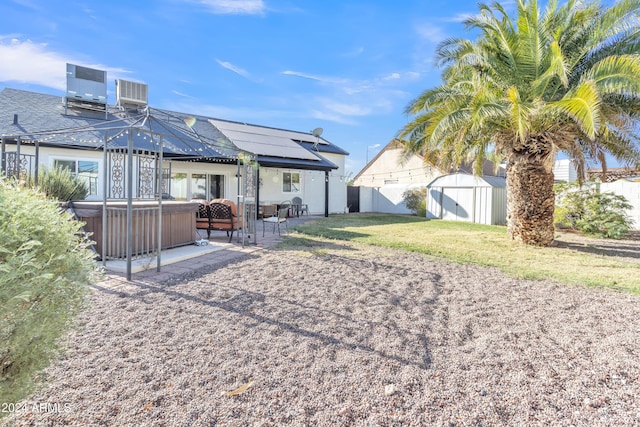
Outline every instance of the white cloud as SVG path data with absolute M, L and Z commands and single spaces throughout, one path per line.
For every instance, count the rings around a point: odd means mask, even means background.
M 68 59 L 54 52 L 47 52 L 45 44 L 35 44 L 28 40 L 23 42 L 13 38 L 7 43 L 3 37 L 0 41 L 0 55 L 3 59 L 0 63 L 0 81 L 13 81 L 21 83 L 31 83 L 62 90 L 66 89 L 66 65 Z
M 348 82 L 344 79 L 336 78 L 324 76 L 320 76 L 296 71 L 289 70 L 285 70 L 281 74 L 292 76 L 313 80 L 325 83 L 339 84 Z
M 15 3 L 26 8 L 27 8 L 38 11 L 42 10 L 42 7 L 38 5 L 33 1 L 29 0 L 12 0 L 14 4 Z
M 28 40 L 22 41 L 14 37 L 0 36 L 0 74 L 0 82 L 14 82 L 37 85 L 62 90 L 66 90 L 66 64 L 71 63 L 104 70 L 112 74 L 110 78 L 130 73 L 122 68 L 112 68 L 97 64 L 89 64 L 57 52 L 49 50 L 47 44 L 38 44 Z
M 256 108 L 240 107 L 232 107 L 221 105 L 208 104 L 195 100 L 192 102 L 186 101 L 172 102 L 164 103 L 162 107 L 174 111 L 179 111 L 201 115 L 214 118 L 258 123 L 275 118 L 291 117 L 291 112 L 274 109 L 270 109 L 267 107 Z
M 257 15 L 263 14 L 265 12 L 266 8 L 262 0 L 192 0 L 206 7 L 212 14 L 234 14 Z
M 358 46 L 360 47 L 356 47 L 350 51 L 345 52 L 342 56 L 345 57 L 357 57 L 363 54 L 365 51 L 364 47 Z
M 333 99 L 327 99 L 321 99 L 319 100 L 325 108 L 325 109 L 343 116 L 366 116 L 372 114 L 372 107 L 369 105 L 361 105 L 354 103 L 340 102 Z
M 396 103 L 406 100 L 407 94 L 398 88 L 409 82 L 413 82 L 419 78 L 421 74 L 414 72 L 393 72 L 370 79 L 356 80 L 340 77 L 330 77 L 296 71 L 287 70 L 281 74 L 304 78 L 323 84 L 323 92 L 321 96 L 311 93 L 304 94 L 298 93 L 296 97 L 289 97 L 290 101 L 299 105 L 303 114 L 319 119 L 351 125 L 357 125 L 358 118 L 386 114 L 397 108 Z
M 172 90 L 171 92 L 176 95 L 182 97 L 189 98 L 193 98 L 193 96 L 180 92 L 176 90 Z
M 426 23 L 417 27 L 416 31 L 419 37 L 429 42 L 437 44 L 446 38 L 446 34 L 441 28 L 430 23 Z
M 333 122 L 353 126 L 358 125 L 358 122 L 342 114 L 334 113 L 329 111 L 311 110 L 311 115 L 314 119 L 330 121 Z
M 216 59 L 216 61 L 220 66 L 233 72 L 245 78 L 252 80 L 251 74 L 247 71 L 228 62 L 219 60 L 220 59 Z
M 476 16 L 476 14 L 472 13 L 460 13 L 453 16 L 442 19 L 441 21 L 445 22 L 449 22 L 462 23 L 466 20 L 472 17 Z

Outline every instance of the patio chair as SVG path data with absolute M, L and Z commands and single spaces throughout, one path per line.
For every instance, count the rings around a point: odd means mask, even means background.
M 274 204 L 271 204 L 267 205 L 262 205 L 260 208 L 260 218 L 272 217 L 277 215 L 277 206 Z
M 213 202 L 208 205 L 210 213 L 210 223 L 209 230 L 217 230 L 226 231 L 230 243 L 233 237 L 233 232 L 242 229 L 242 226 L 237 216 L 233 215 L 232 206 L 226 203 L 218 202 Z
M 302 203 L 302 199 L 299 197 L 295 197 L 293 198 L 292 199 L 292 206 L 295 210 L 296 214 L 296 216 L 300 216 L 300 214 L 304 214 L 306 211 L 308 216 L 308 205 Z
M 195 199 L 191 201 L 196 201 L 200 203 L 198 210 L 196 213 L 196 231 L 199 238 L 201 237 L 197 230 L 207 230 L 207 239 L 209 239 L 211 232 L 211 215 L 210 208 L 208 203 L 202 200 L 197 200 Z
M 284 223 L 286 228 L 286 232 L 288 232 L 288 218 L 289 210 L 291 206 L 290 202 L 284 202 L 279 205 L 278 212 L 277 216 L 264 217 L 264 215 L 262 219 L 263 223 L 263 238 L 265 234 L 266 223 L 270 223 L 273 224 L 273 233 L 275 233 L 276 225 L 277 225 L 279 236 L 280 234 L 280 224 Z

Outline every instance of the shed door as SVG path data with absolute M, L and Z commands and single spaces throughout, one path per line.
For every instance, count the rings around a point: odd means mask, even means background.
M 442 197 L 442 219 L 447 220 L 473 222 L 474 188 L 443 188 Z

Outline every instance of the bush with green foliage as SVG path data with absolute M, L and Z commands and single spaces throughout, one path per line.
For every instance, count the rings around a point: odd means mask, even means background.
M 33 388 L 37 373 L 46 366 L 56 350 L 56 344 L 79 309 L 89 284 L 94 278 L 94 255 L 85 236 L 81 232 L 81 223 L 74 220 L 69 214 L 61 212 L 57 201 L 49 199 L 34 189 L 0 179 L 0 320 L 0 402 L 16 402 L 25 397 Z
M 29 178 L 27 185 L 31 187 L 36 187 L 48 197 L 62 202 L 66 202 L 76 200 L 84 200 L 88 194 L 89 191 L 86 184 L 75 177 L 68 168 L 51 168 L 41 167 L 38 174 L 38 182 L 36 186 L 33 177 Z
M 584 188 L 579 187 L 578 184 L 557 184 L 555 190 L 557 194 L 556 206 L 554 214 L 554 221 L 557 227 L 577 230 L 592 236 L 617 239 L 624 237 L 629 231 L 631 227 L 631 220 L 626 212 L 632 207 L 625 197 L 611 193 L 601 193 L 595 185 Z
M 419 189 L 410 189 L 403 192 L 402 197 L 407 209 L 411 210 L 415 215 L 422 217 L 426 217 L 426 197 L 427 191 L 426 187 L 423 187 Z

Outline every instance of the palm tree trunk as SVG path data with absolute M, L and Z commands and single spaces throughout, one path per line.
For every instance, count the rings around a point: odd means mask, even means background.
M 552 244 L 554 239 L 554 226 L 553 217 L 555 202 L 555 194 L 553 189 L 554 181 L 552 166 L 543 160 L 533 160 L 528 156 L 515 153 L 510 156 L 507 168 L 507 219 L 508 231 L 512 239 L 529 245 L 548 246 Z

